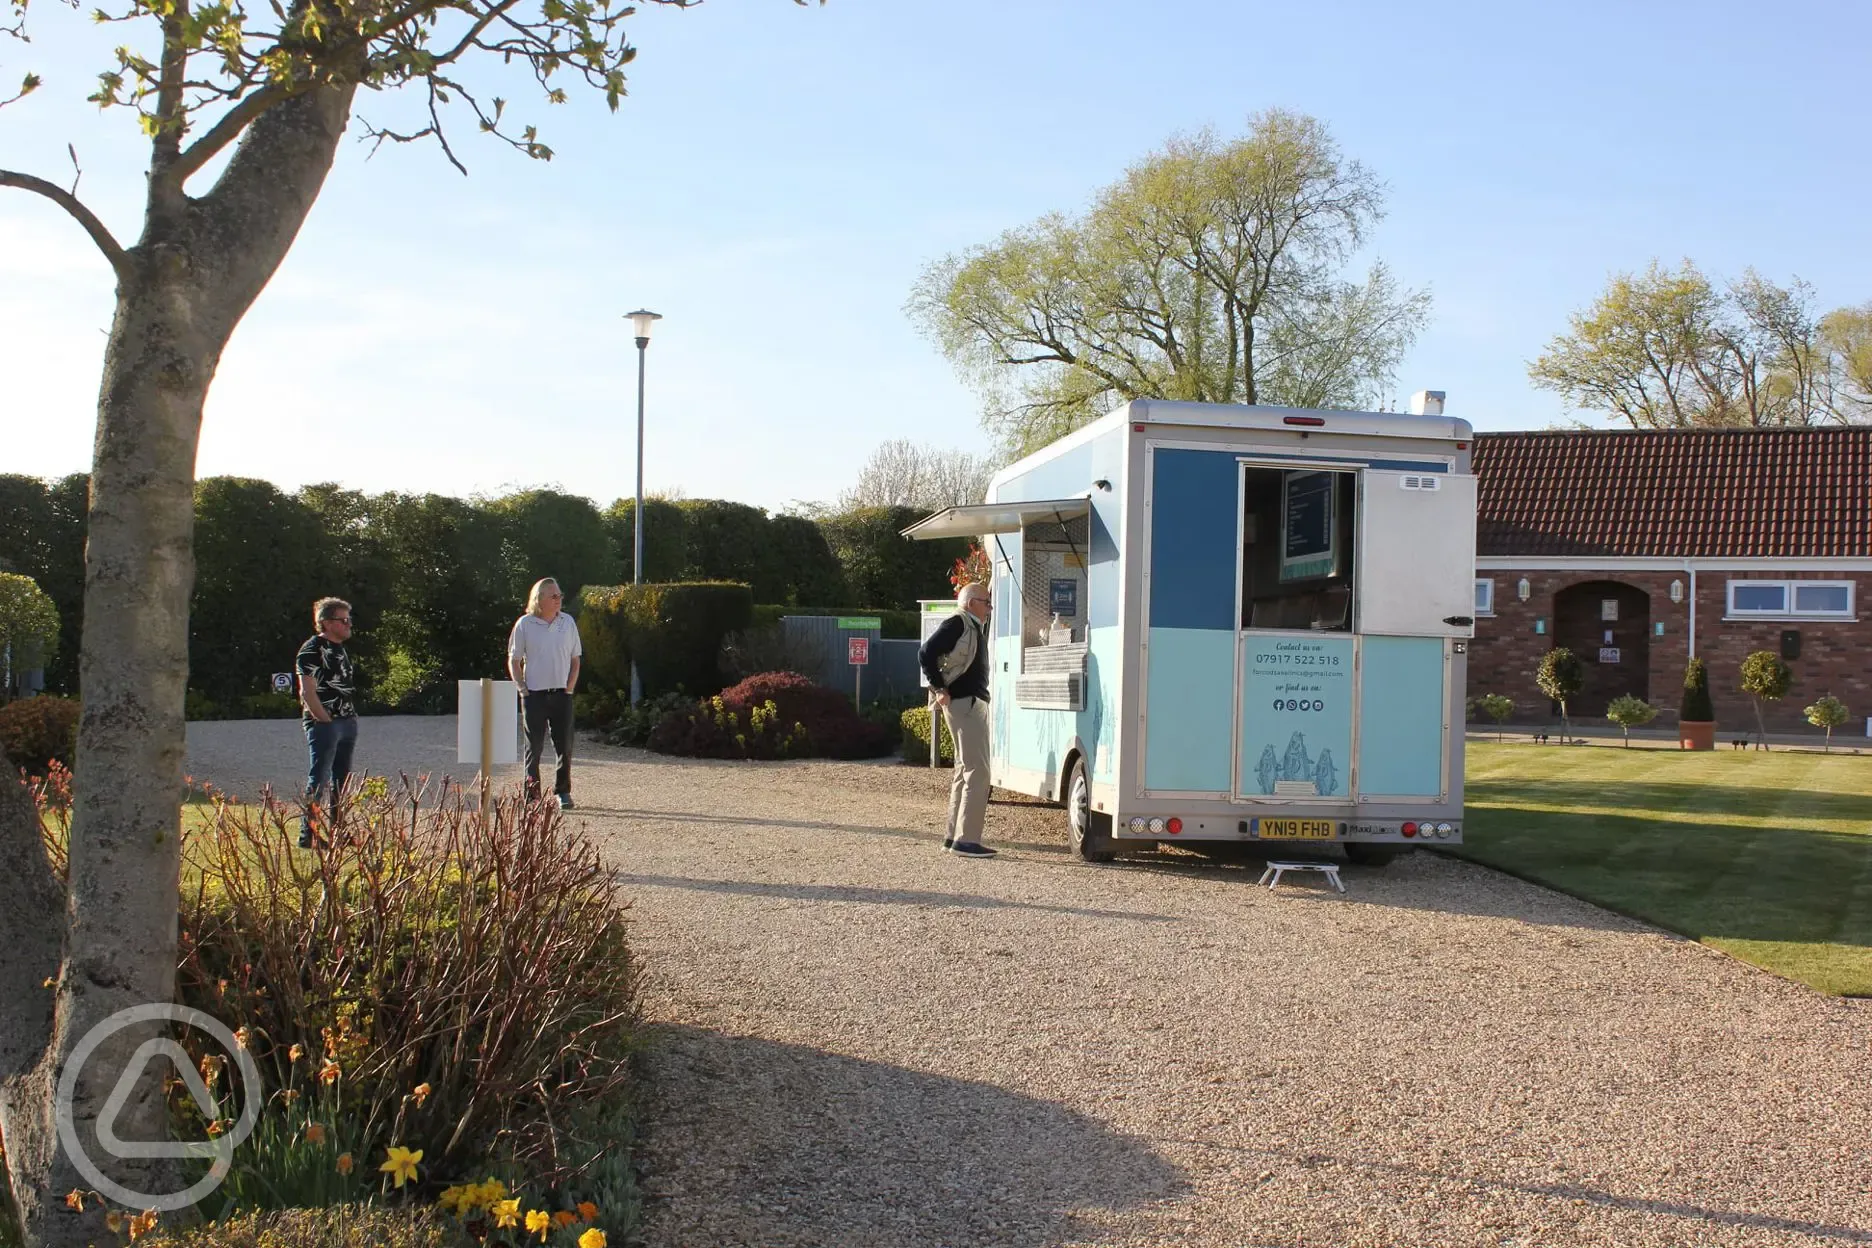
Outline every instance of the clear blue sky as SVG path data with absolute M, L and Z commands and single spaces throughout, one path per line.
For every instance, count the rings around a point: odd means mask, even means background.
M 1237 134 L 1251 112 L 1274 105 L 1315 115 L 1389 184 L 1389 214 L 1366 250 L 1436 297 L 1431 320 L 1395 389 L 1445 388 L 1450 411 L 1485 429 L 1545 427 L 1568 413 L 1526 382 L 1526 362 L 1618 271 L 1690 256 L 1711 274 L 1807 278 L 1826 307 L 1872 300 L 1872 173 L 1865 162 L 1872 7 L 1861 3 L 1582 3 L 1563 6 L 1160 0 L 842 0 L 804 10 L 785 0 L 712 0 L 688 12 L 647 5 L 635 20 L 631 94 L 615 116 L 577 91 L 567 107 L 536 105 L 518 73 L 483 68 L 476 81 L 539 124 L 557 159 L 531 163 L 458 123 L 454 140 L 472 175 L 463 179 L 430 147 L 369 149 L 352 137 L 288 261 L 232 339 L 209 401 L 198 472 L 468 495 L 550 483 L 607 502 L 633 487 L 635 354 L 622 313 L 643 305 L 665 314 L 649 352 L 647 486 L 774 506 L 835 496 L 878 442 L 893 436 L 985 450 L 977 401 L 902 315 L 904 299 L 922 265 L 1050 210 L 1071 210 L 1172 134 L 1206 126 Z M 105 263 L 71 221 L 41 198 L 0 190 L 0 470 L 52 475 L 87 469 L 111 284 Z M 69 140 L 85 171 L 79 188 L 125 241 L 134 237 L 144 151 L 128 118 L 83 104 L 115 31 L 49 2 L 34 6 L 32 46 L 0 42 L 0 83 L 35 68 L 47 86 L 0 114 L 0 165 L 70 181 Z M 409 103 L 363 94 L 357 116 L 396 120 Z

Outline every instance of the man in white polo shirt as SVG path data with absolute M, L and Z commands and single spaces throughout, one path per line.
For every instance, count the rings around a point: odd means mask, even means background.
M 548 577 L 537 582 L 530 591 L 526 613 L 518 618 L 510 634 L 508 649 L 509 674 L 523 693 L 523 713 L 526 736 L 526 792 L 530 798 L 539 795 L 539 770 L 545 738 L 549 730 L 556 755 L 555 794 L 560 809 L 572 809 L 571 772 L 573 721 L 573 694 L 578 678 L 582 649 L 575 620 L 562 612 L 562 593 L 556 580 Z

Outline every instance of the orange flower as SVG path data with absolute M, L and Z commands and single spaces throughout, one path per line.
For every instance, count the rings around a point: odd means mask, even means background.
M 308 1144 L 319 1145 L 324 1142 L 326 1135 L 326 1130 L 322 1124 L 313 1121 L 305 1126 L 305 1139 Z
M 302 1046 L 295 1042 L 289 1049 L 289 1061 L 295 1063 L 303 1057 L 305 1052 Z
M 299 1099 L 300 1093 L 295 1089 L 287 1088 L 280 1091 L 279 1095 L 285 1103 L 289 1105 L 295 1102 Z
M 581 1218 L 587 1222 L 594 1221 L 598 1214 L 598 1207 L 591 1201 L 581 1201 L 576 1207 Z
M 244 1050 L 248 1047 L 251 1037 L 251 1029 L 244 1024 L 233 1033 L 237 1045 Z
M 341 1070 L 337 1062 L 327 1057 L 318 1073 L 318 1078 L 323 1083 L 329 1084 L 334 1082 L 341 1076 Z
M 354 1161 L 351 1153 L 347 1152 L 338 1156 L 335 1163 L 337 1171 L 343 1175 L 350 1175 L 354 1167 Z
M 148 1210 L 143 1213 L 135 1216 L 130 1219 L 128 1226 L 129 1239 L 133 1242 L 145 1234 L 155 1229 L 158 1221 L 158 1213 L 154 1210 Z
M 553 1213 L 552 1220 L 555 1228 L 561 1228 L 572 1225 L 579 1220 L 578 1215 L 572 1212 L 561 1210 Z
M 418 1108 L 422 1107 L 432 1091 L 431 1085 L 426 1082 L 417 1085 L 411 1094 Z
M 123 1214 L 117 1211 L 111 1211 L 106 1216 L 105 1223 L 108 1230 L 114 1234 L 122 1234 L 126 1228 L 126 1220 Z
M 65 1196 L 65 1203 L 66 1207 L 75 1211 L 83 1212 L 84 1207 L 83 1194 L 79 1189 L 74 1189 Z

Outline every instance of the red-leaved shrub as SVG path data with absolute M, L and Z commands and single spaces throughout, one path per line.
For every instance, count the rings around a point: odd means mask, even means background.
M 730 712 L 745 713 L 749 708 L 771 702 L 776 708 L 780 723 L 803 725 L 814 756 L 841 759 L 875 758 L 892 753 L 897 743 L 889 728 L 861 718 L 845 694 L 816 684 L 806 677 L 785 671 L 754 675 L 723 691 L 720 698 Z
M 43 776 L 54 761 L 70 767 L 75 751 L 80 708 L 77 700 L 55 695 L 38 695 L 0 705 L 0 739 L 11 762 L 31 776 Z

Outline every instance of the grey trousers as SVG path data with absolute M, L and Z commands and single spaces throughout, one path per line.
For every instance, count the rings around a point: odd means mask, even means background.
M 990 789 L 989 744 L 990 718 L 988 703 L 974 698 L 961 698 L 950 701 L 946 714 L 954 744 L 955 762 L 945 835 L 952 842 L 977 843 L 981 841 Z

